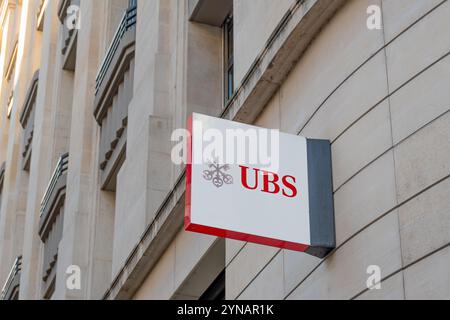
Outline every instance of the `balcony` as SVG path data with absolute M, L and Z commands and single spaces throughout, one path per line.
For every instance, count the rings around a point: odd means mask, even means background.
M 18 300 L 19 298 L 20 279 L 21 275 L 22 262 L 22 258 L 20 255 L 16 260 L 9 274 L 5 284 L 2 290 L 0 300 Z
M 41 203 L 40 214 L 39 235 L 44 245 L 43 270 L 43 290 L 45 299 L 51 298 L 52 293 L 56 277 L 56 269 L 58 257 L 59 244 L 62 238 L 63 233 L 64 209 L 67 175 L 69 159 L 69 155 L 65 154 L 59 160 L 48 187 Z
M 9 61 L 7 65 L 5 75 L 5 79 L 9 82 L 12 78 L 15 70 L 17 58 L 18 50 L 18 41 L 17 39 L 13 47 L 12 51 L 9 55 Z M 18 39 L 18 35 L 16 38 Z
M 37 25 L 36 27 L 38 31 L 43 31 L 44 22 L 45 16 L 45 11 L 48 1 L 49 0 L 40 0 L 40 1 L 37 14 Z
M 9 57 L 8 62 L 6 67 L 6 71 L 4 76 L 7 82 L 6 85 L 5 90 L 11 90 L 10 93 L 9 98 L 8 96 L 6 107 L 7 105 L 7 118 L 10 119 L 12 113 L 12 109 L 14 100 L 13 79 L 12 79 L 14 75 L 16 67 L 17 56 L 18 52 L 18 41 L 17 39 L 12 49 L 11 53 L 8 54 Z
M 126 11 L 114 36 L 110 46 L 100 67 L 96 80 L 94 111 L 94 116 L 101 127 L 100 152 L 101 183 L 104 190 L 114 191 L 116 183 L 116 176 L 125 159 L 126 140 L 128 119 L 128 107 L 133 95 L 134 66 L 137 10 L 136 5 L 132 5 Z
M 33 77 L 25 99 L 25 102 L 20 115 L 20 122 L 24 131 L 23 136 L 23 149 L 22 153 L 23 161 L 23 168 L 25 171 L 29 171 L 30 164 L 31 160 L 32 149 L 32 145 L 34 133 L 35 106 L 39 80 L 39 71 L 36 71 Z
M 63 26 L 63 44 L 61 53 L 64 57 L 63 69 L 69 71 L 74 71 L 76 64 L 76 52 L 78 35 L 78 31 L 75 25 L 72 29 L 68 29 L 65 22 L 66 22 L 67 12 L 70 6 L 80 6 L 80 0 L 60 0 L 58 12 L 58 16 Z

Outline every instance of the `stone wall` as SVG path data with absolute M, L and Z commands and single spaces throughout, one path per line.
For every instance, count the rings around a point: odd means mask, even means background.
M 449 131 L 450 118 L 448 101 L 450 40 L 446 32 L 449 28 L 450 5 L 449 1 L 349 1 L 321 32 L 295 67 L 256 123 L 263 126 L 279 128 L 283 131 L 313 138 L 323 138 L 332 140 L 337 239 L 338 249 L 323 261 L 301 254 L 227 240 L 227 299 L 322 299 L 387 298 L 404 299 L 450 297 L 449 276 L 445 266 L 449 264 L 450 217 L 447 210 L 450 204 L 448 199 L 450 167 L 447 160 L 450 156 Z M 366 8 L 372 4 L 382 6 L 384 29 L 371 31 L 365 27 L 367 17 Z M 381 267 L 383 281 L 381 291 L 367 291 L 367 269 L 371 264 Z

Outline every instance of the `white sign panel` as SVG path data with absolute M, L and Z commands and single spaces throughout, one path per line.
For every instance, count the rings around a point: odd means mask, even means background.
M 330 142 L 321 140 L 311 140 L 301 137 L 246 125 L 240 123 L 194 114 L 187 125 L 189 130 L 186 199 L 185 228 L 189 231 L 309 253 L 316 256 L 323 257 L 335 247 L 334 216 L 332 195 Z

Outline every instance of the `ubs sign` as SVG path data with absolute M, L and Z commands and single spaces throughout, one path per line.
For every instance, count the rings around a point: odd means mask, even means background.
M 185 229 L 189 231 L 303 252 L 322 258 L 335 248 L 335 231 L 332 186 L 331 151 L 330 142 L 323 140 L 313 140 L 198 114 L 194 114 L 188 122 L 187 164 L 185 222 Z M 265 157 L 269 162 L 261 161 L 261 157 L 252 157 L 251 153 L 261 154 L 263 148 L 270 148 L 271 154 Z M 241 142 L 234 145 L 239 138 L 245 137 Z M 259 133 L 268 132 L 263 139 Z M 255 138 L 252 145 L 251 137 Z

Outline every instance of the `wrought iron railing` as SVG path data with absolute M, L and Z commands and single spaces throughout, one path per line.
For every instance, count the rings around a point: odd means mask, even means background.
M 63 155 L 62 155 L 58 162 L 58 163 L 54 172 L 52 176 L 52 178 L 46 190 L 46 192 L 41 202 L 40 213 L 40 214 L 41 219 L 46 210 L 49 204 L 52 195 L 54 191 L 60 177 L 67 172 L 68 168 L 69 158 L 69 154 L 67 153 Z
M 19 256 L 15 261 L 13 266 L 9 274 L 5 284 L 2 289 L 0 300 L 7 300 L 11 298 L 12 297 L 8 297 L 8 296 L 13 289 L 20 284 L 20 277 L 22 265 L 22 256 Z
M 104 80 L 106 76 L 108 70 L 119 47 L 121 40 L 124 36 L 126 32 L 135 27 L 137 19 L 137 6 L 133 5 L 127 9 L 115 34 L 109 48 L 103 61 L 100 68 L 96 78 L 96 87 L 95 94 L 97 95 Z

